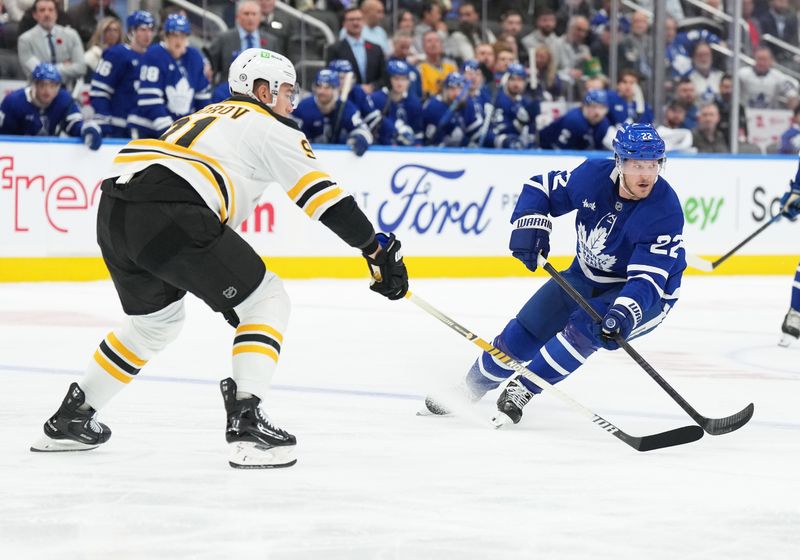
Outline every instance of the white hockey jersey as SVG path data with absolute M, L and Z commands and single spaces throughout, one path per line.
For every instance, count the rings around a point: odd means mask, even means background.
M 235 228 L 250 215 L 266 188 L 272 183 L 278 183 L 295 203 L 312 219 L 318 220 L 327 209 L 348 196 L 320 166 L 307 139 L 292 120 L 277 115 L 262 104 L 246 96 L 235 96 L 223 102 L 209 105 L 197 112 L 177 120 L 159 139 L 132 140 L 116 156 L 109 177 L 119 177 L 116 183 L 125 183 L 136 173 L 155 163 L 165 166 L 189 182 L 225 225 Z

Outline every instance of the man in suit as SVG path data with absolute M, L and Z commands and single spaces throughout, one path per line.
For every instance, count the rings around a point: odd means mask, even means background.
M 20 35 L 18 42 L 18 52 L 20 63 L 26 76 L 30 78 L 33 69 L 43 62 L 49 62 L 55 65 L 63 80 L 64 85 L 67 89 L 71 89 L 77 79 L 86 73 L 83 44 L 77 32 L 73 29 L 56 24 L 57 12 L 57 6 L 55 0 L 35 0 L 33 7 L 33 15 L 38 25 Z
M 789 7 L 789 0 L 770 0 L 769 5 L 769 10 L 762 16 L 760 21 L 762 34 L 769 34 L 775 37 L 793 45 L 797 45 L 798 41 L 798 21 L 796 15 Z M 792 54 L 786 50 L 768 43 L 777 62 L 784 64 L 792 62 Z
M 293 34 L 295 29 L 295 24 L 292 18 L 275 9 L 276 0 L 260 0 L 261 14 L 261 20 L 259 26 L 261 30 L 274 35 L 278 38 L 279 43 L 273 44 L 274 50 L 288 56 L 288 51 L 289 41 Z
M 363 13 L 359 8 L 351 7 L 344 11 L 343 24 L 346 34 L 342 40 L 329 47 L 327 53 L 327 61 L 338 59 L 344 59 L 350 61 L 354 69 L 356 82 L 361 84 L 364 89 L 368 94 L 380 88 L 385 82 L 385 68 L 384 53 L 380 46 L 363 39 L 362 32 L 364 25 Z
M 219 34 L 209 46 L 205 49 L 205 53 L 212 67 L 213 73 L 212 84 L 217 84 L 228 80 L 228 70 L 232 61 L 242 52 L 249 48 L 258 48 L 274 50 L 279 53 L 280 39 L 273 34 L 259 28 L 261 13 L 260 3 L 255 0 L 246 0 L 238 4 L 236 15 L 236 26 L 232 29 Z

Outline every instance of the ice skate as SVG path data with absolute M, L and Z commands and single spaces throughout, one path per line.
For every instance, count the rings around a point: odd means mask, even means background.
M 425 406 L 417 412 L 417 416 L 449 416 L 459 409 L 477 402 L 485 393 L 474 389 L 470 387 L 466 380 L 463 380 L 447 392 L 434 396 L 430 395 L 426 396 L 425 402 Z
M 791 343 L 800 339 L 800 312 L 790 308 L 790 309 L 786 315 L 781 328 L 782 334 L 783 332 L 779 345 L 783 347 L 788 347 Z
M 513 378 L 506 386 L 498 397 L 497 403 L 498 411 L 491 420 L 492 424 L 497 428 L 501 428 L 506 425 L 511 424 L 517 424 L 521 420 L 523 407 L 529 402 L 533 395 L 522 383 Z
M 236 400 L 236 384 L 232 378 L 226 378 L 220 385 L 225 405 L 227 416 L 226 440 L 230 446 L 229 463 L 231 467 L 243 469 L 278 468 L 292 466 L 297 462 L 294 457 L 296 438 L 284 430 L 275 426 L 260 407 L 260 399 L 254 396 L 244 399 Z
M 85 402 L 85 394 L 77 383 L 72 383 L 61 405 L 54 415 L 44 425 L 44 436 L 32 445 L 30 450 L 36 452 L 82 451 L 93 449 L 106 442 L 111 437 L 111 431 L 108 426 L 98 422 L 95 417 L 96 412 L 92 407 L 85 410 L 78 410 Z

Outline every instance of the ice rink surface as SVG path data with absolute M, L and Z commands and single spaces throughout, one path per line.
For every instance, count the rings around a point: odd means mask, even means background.
M 178 341 L 156 358 L 99 416 L 115 432 L 107 446 L 87 453 L 33 454 L 27 450 L 101 340 L 122 315 L 111 283 L 0 284 L 0 558 L 7 559 L 381 559 L 539 559 L 790 560 L 800 555 L 800 345 L 784 349 L 775 345 L 790 296 L 791 277 L 685 277 L 682 300 L 661 327 L 633 345 L 702 415 L 725 416 L 755 402 L 755 418 L 739 431 L 674 448 L 639 454 L 548 394 L 538 396 L 526 408 L 522 424 L 498 431 L 488 425 L 496 393 L 491 393 L 468 414 L 449 418 L 415 417 L 426 391 L 449 386 L 461 378 L 477 354 L 475 347 L 409 302 L 388 302 L 367 290 L 365 281 L 286 281 L 294 309 L 267 409 L 275 421 L 298 436 L 298 465 L 286 470 L 237 471 L 228 467 L 219 379 L 228 376 L 232 328 L 191 296 L 187 304 L 188 321 Z M 630 434 L 643 435 L 691 424 L 691 420 L 625 353 L 602 351 L 559 387 Z M 492 339 L 543 280 L 539 279 L 423 280 L 412 284 L 416 293 L 486 339 Z

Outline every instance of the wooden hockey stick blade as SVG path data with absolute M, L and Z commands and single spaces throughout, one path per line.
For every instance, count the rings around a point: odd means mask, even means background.
M 562 391 L 528 369 L 523 365 L 459 324 L 418 296 L 409 291 L 404 296 L 419 307 L 486 352 L 535 384 L 544 391 L 557 397 L 591 419 L 593 423 L 638 451 L 647 451 L 694 442 L 702 437 L 704 433 L 703 429 L 695 425 L 678 428 L 657 434 L 642 436 L 631 436 L 607 420 L 587 408 Z
M 706 272 L 712 272 L 714 268 L 713 263 L 696 255 L 686 252 L 685 255 L 686 262 L 688 266 L 701 271 Z

